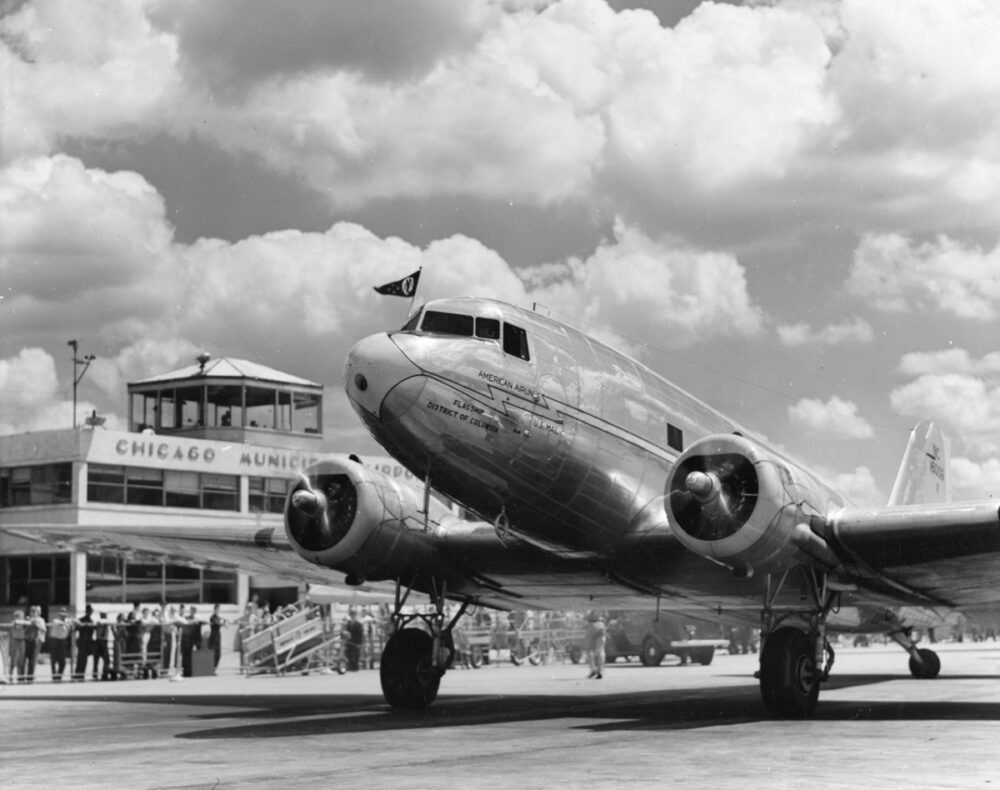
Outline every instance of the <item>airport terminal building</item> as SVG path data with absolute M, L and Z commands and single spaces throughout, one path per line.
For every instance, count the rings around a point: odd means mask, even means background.
M 0 524 L 90 524 L 258 526 L 282 529 L 282 511 L 289 484 L 298 471 L 322 457 L 322 385 L 237 358 L 213 360 L 204 354 L 195 365 L 128 385 L 130 431 L 106 430 L 92 417 L 85 427 L 0 436 Z M 79 612 L 89 603 L 105 611 L 127 611 L 133 602 L 203 604 L 208 609 L 217 602 L 231 619 L 239 615 L 252 595 L 276 605 L 292 601 L 302 592 L 298 580 L 261 577 L 175 564 L 57 550 L 50 546 L 0 533 L 0 621 L 5 621 L 14 607 L 28 603 L 49 607 L 63 605 Z M 393 464 L 392 459 L 369 459 Z

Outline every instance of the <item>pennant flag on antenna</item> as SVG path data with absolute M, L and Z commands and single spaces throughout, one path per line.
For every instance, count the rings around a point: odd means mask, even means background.
M 399 280 L 387 283 L 374 288 L 376 292 L 383 295 L 398 296 L 409 298 L 414 296 L 418 285 L 421 269 Z

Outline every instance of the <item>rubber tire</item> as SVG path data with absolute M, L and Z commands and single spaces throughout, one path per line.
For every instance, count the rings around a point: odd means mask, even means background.
M 923 648 L 917 650 L 923 662 L 918 662 L 912 656 L 909 661 L 909 669 L 913 677 L 919 679 L 935 679 L 939 674 L 941 667 L 940 659 L 934 650 Z
M 402 710 L 421 710 L 430 705 L 436 698 L 443 672 L 433 667 L 432 658 L 433 640 L 429 634 L 420 629 L 408 628 L 394 633 L 384 648 L 380 664 L 380 680 L 385 700 L 394 708 Z
M 708 647 L 692 648 L 690 652 L 690 657 L 693 662 L 704 666 L 708 666 L 712 663 L 714 656 L 715 648 L 711 646 Z
M 819 670 L 816 666 L 809 638 L 805 633 L 795 628 L 784 627 L 778 629 L 768 636 L 762 649 L 760 667 L 760 688 L 765 708 L 774 716 L 782 718 L 806 718 L 812 715 L 818 703 L 819 687 Z
M 572 664 L 579 664 L 582 658 L 582 651 L 578 645 L 570 645 L 567 650 L 567 654 Z
M 471 646 L 469 653 L 469 660 L 470 666 L 474 669 L 480 668 L 483 664 L 483 653 L 482 649 L 479 645 Z
M 643 665 L 649 667 L 659 666 L 663 659 L 665 653 L 653 637 L 647 636 L 643 642 L 640 658 Z

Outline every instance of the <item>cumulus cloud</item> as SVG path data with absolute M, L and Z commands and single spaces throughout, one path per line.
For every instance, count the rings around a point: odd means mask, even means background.
M 915 243 L 900 234 L 865 234 L 855 252 L 847 287 L 849 292 L 868 301 L 879 309 L 890 312 L 941 311 L 959 318 L 982 321 L 995 320 L 1000 313 L 1000 248 L 986 252 L 942 236 L 931 242 Z
M 238 240 L 202 239 L 188 245 L 174 241 L 161 196 L 138 174 L 91 169 L 65 154 L 19 161 L 0 173 L 0 199 L 5 210 L 5 231 L 0 247 L 0 271 L 9 294 L 0 324 L 9 344 L 29 324 L 51 323 L 56 330 L 84 337 L 87 353 L 98 353 L 88 382 L 110 400 L 121 396 L 125 382 L 186 363 L 201 350 L 256 359 L 330 383 L 337 382 L 344 353 L 360 336 L 404 323 L 409 302 L 377 295 L 372 287 L 422 268 L 420 300 L 472 294 L 522 304 L 541 301 L 592 330 L 642 340 L 655 333 L 657 342 L 678 347 L 716 336 L 758 334 L 762 324 L 761 312 L 748 295 L 745 272 L 733 256 L 652 239 L 619 221 L 614 238 L 601 244 L 589 258 L 559 262 L 519 275 L 501 256 L 475 239 L 456 234 L 421 248 L 395 237 L 382 238 L 356 223 L 338 222 L 324 232 L 278 231 Z
M 762 328 L 762 313 L 748 294 L 745 271 L 732 255 L 695 249 L 667 241 L 656 241 L 618 220 L 613 240 L 606 241 L 586 260 L 570 260 L 564 264 L 539 267 L 525 274 L 532 298 L 578 324 L 636 346 L 653 338 L 659 346 L 682 347 L 706 339 L 730 335 L 756 335 Z
M 1000 375 L 1000 352 L 991 352 L 976 360 L 964 349 L 955 348 L 934 352 L 913 352 L 904 354 L 900 361 L 897 372 L 903 375 L 916 376 L 927 374 L 946 374 L 950 373 L 978 375 Z
M 919 419 L 931 419 L 943 426 L 948 433 L 959 438 L 967 448 L 974 450 L 983 457 L 1000 452 L 1000 383 L 989 383 L 983 379 L 961 373 L 926 373 L 915 380 L 892 391 L 890 398 L 892 408 L 898 414 Z
M 4 162 L 21 155 L 51 152 L 59 139 L 96 136 L 120 138 L 163 120 L 163 111 L 180 90 L 176 37 L 153 28 L 146 14 L 151 3 L 120 0 L 78 4 L 70 0 L 33 0 L 0 19 L 0 69 L 4 74 L 4 111 L 0 115 L 0 150 Z
M 963 457 L 951 458 L 951 472 L 953 497 L 956 501 L 971 500 L 980 500 L 990 498 L 1000 498 L 1000 460 L 994 457 L 979 463 Z
M 865 439 L 872 437 L 874 433 L 871 425 L 857 413 L 858 409 L 856 404 L 833 396 L 825 403 L 817 399 L 803 399 L 788 408 L 788 413 L 793 425 L 812 433 L 828 435 L 838 438 Z
M 0 435 L 56 428 L 70 428 L 73 423 L 72 399 L 64 387 L 60 386 L 53 357 L 40 348 L 24 348 L 16 356 L 0 360 Z M 89 400 L 78 398 L 77 419 L 81 424 L 85 414 L 96 408 Z M 108 427 L 116 427 L 119 419 L 111 413 Z
M 870 469 L 862 466 L 851 472 L 838 474 L 833 478 L 835 487 L 842 492 L 857 506 L 875 506 L 884 505 L 888 498 L 880 489 Z
M 874 334 L 869 322 L 862 318 L 856 316 L 842 322 L 817 330 L 804 323 L 778 325 L 777 330 L 780 342 L 785 346 L 794 347 L 809 345 L 817 345 L 834 346 L 850 343 L 869 343 L 873 341 Z

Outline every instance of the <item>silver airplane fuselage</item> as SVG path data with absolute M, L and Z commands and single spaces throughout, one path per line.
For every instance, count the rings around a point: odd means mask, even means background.
M 651 593 L 678 608 L 758 612 L 760 583 L 737 579 L 726 569 L 686 550 L 672 534 L 664 508 L 665 489 L 671 468 L 688 443 L 710 434 L 748 434 L 743 428 L 631 358 L 558 321 L 496 301 L 477 299 L 450 299 L 428 303 L 402 330 L 365 337 L 348 353 L 344 384 L 350 401 L 376 440 L 417 476 L 497 529 L 511 543 L 532 545 L 552 561 L 551 575 L 573 573 L 581 583 L 576 592 L 597 591 L 594 581 L 582 581 L 587 574 L 642 594 L 648 607 Z M 501 557 L 475 558 L 476 565 L 495 575 L 519 573 L 513 550 L 508 564 Z M 541 590 L 538 562 L 523 563 L 522 588 Z M 828 502 L 839 507 L 844 500 L 829 490 Z

